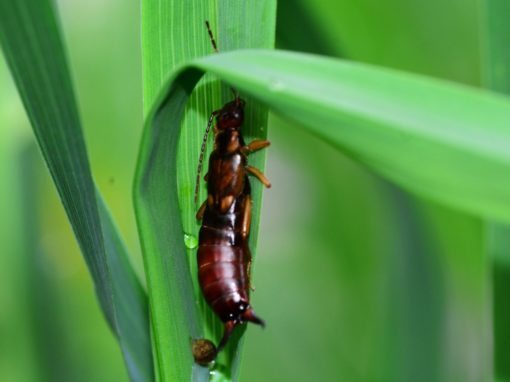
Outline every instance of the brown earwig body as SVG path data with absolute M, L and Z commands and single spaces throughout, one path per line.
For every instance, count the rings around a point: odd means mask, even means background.
M 197 181 L 195 191 L 195 203 L 198 195 L 200 175 L 208 134 L 215 117 L 217 121 L 215 129 L 215 145 L 209 159 L 208 172 L 206 176 L 208 196 L 197 212 L 197 219 L 203 221 L 199 234 L 199 245 L 197 255 L 199 285 L 206 301 L 225 324 L 223 336 L 216 349 L 208 340 L 200 339 L 194 342 L 194 359 L 201 364 L 206 364 L 215 358 L 218 353 L 226 344 L 236 326 L 248 321 L 264 326 L 264 322 L 256 316 L 249 302 L 251 254 L 248 244 L 251 219 L 251 188 L 248 175 L 256 176 L 266 187 L 270 187 L 270 183 L 260 171 L 247 164 L 247 157 L 250 153 L 267 147 L 270 143 L 266 140 L 256 140 L 246 145 L 240 130 L 244 120 L 244 109 L 245 103 L 232 87 L 235 99 L 211 114 L 202 145 L 197 174 Z M 217 46 L 207 20 L 206 25 L 214 50 L 218 52 Z
M 237 95 L 235 100 L 226 104 L 221 110 L 213 113 L 217 120 L 217 126 L 215 130 L 215 147 L 209 159 L 209 168 L 206 176 L 208 196 L 197 214 L 197 218 L 203 220 L 199 235 L 199 246 L 197 255 L 199 284 L 206 300 L 213 310 L 225 324 L 224 335 L 217 349 L 217 353 L 224 347 L 236 326 L 249 321 L 263 326 L 264 322 L 255 315 L 249 301 L 249 292 L 250 286 L 249 273 L 251 258 L 248 242 L 251 219 L 251 190 L 248 175 L 253 174 L 269 187 L 269 183 L 262 173 L 247 165 L 247 156 L 250 152 L 269 146 L 269 141 L 257 140 L 246 146 L 240 130 L 243 120 L 244 102 Z

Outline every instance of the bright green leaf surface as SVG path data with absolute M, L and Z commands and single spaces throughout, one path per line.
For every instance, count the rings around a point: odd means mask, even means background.
M 192 87 L 200 77 L 197 69 L 210 72 L 270 106 L 280 114 L 298 122 L 311 132 L 342 149 L 369 167 L 408 190 L 450 206 L 483 216 L 510 221 L 510 151 L 510 101 L 504 97 L 466 87 L 413 75 L 313 56 L 283 52 L 259 51 L 242 51 L 207 57 L 196 61 L 171 82 L 167 91 L 171 94 L 167 102 L 177 105 L 177 91 Z
M 133 381 L 152 381 L 152 365 L 146 301 L 145 295 L 128 262 L 117 232 L 113 227 L 102 205 L 98 208 L 94 185 L 91 175 L 63 47 L 52 5 L 49 1 L 24 0 L 15 2 L 0 2 L 0 40 L 7 60 L 41 149 L 94 280 L 101 306 L 112 328 L 119 338 L 126 362 Z
M 217 343 L 223 332 L 223 326 L 204 301 L 197 286 L 196 247 L 188 244 L 196 241 L 199 225 L 195 218 L 198 206 L 193 202 L 197 166 L 202 139 L 209 115 L 232 97 L 229 89 L 207 76 L 194 91 L 188 103 L 184 89 L 177 90 L 182 104 L 162 104 L 154 101 L 165 81 L 175 69 L 189 60 L 214 52 L 204 22 L 209 20 L 220 51 L 226 51 L 244 48 L 270 48 L 274 46 L 276 0 L 229 1 L 225 0 L 211 1 L 143 0 L 142 5 L 142 54 L 143 58 L 144 106 L 146 113 L 153 107 L 153 112 L 147 117 L 135 184 L 135 200 L 149 292 L 155 345 L 158 359 L 159 374 L 161 381 L 182 381 L 191 379 L 193 361 L 190 347 L 192 338 L 205 337 Z M 215 380 L 236 379 L 240 353 L 238 343 L 244 328 L 240 328 L 226 349 L 219 356 L 214 370 Z M 244 134 L 247 140 L 266 137 L 268 109 L 247 99 Z M 261 186 L 254 183 L 253 192 L 254 207 L 250 244 L 253 255 L 255 251 L 261 200 Z M 250 157 L 250 164 L 263 169 L 265 153 L 261 152 Z M 193 378 L 208 379 L 208 370 L 196 367 Z M 201 185 L 200 202 L 205 198 L 205 187 Z

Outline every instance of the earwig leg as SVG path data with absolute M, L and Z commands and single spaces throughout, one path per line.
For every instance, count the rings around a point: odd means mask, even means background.
M 251 153 L 265 148 L 269 146 L 270 146 L 270 141 L 266 140 L 254 140 L 247 145 L 245 146 L 241 149 L 243 153 L 247 155 Z
M 234 201 L 234 196 L 232 195 L 227 195 L 220 200 L 220 212 L 223 214 L 227 213 L 231 207 Z
M 237 322 L 232 320 L 230 321 L 225 322 L 224 331 L 223 337 L 218 345 L 216 353 L 217 354 L 224 348 L 233 332 L 237 323 Z
M 249 234 L 250 230 L 251 218 L 251 211 L 252 205 L 251 198 L 250 196 L 246 196 L 244 203 L 245 203 L 244 208 L 244 212 L 242 224 L 242 228 L 241 233 L 243 238 L 247 238 Z
M 252 284 L 251 279 L 251 271 L 252 261 L 250 260 L 247 265 L 247 273 L 249 288 L 252 292 L 255 292 L 256 289 L 255 288 Z
M 204 181 L 206 181 L 207 183 L 209 175 L 207 172 L 204 176 Z
M 246 165 L 246 170 L 252 175 L 256 177 L 265 187 L 269 188 L 271 187 L 271 183 L 270 182 L 261 171 L 254 167 L 248 165 L 247 167 Z
M 207 200 L 205 200 L 200 207 L 196 214 L 196 219 L 198 220 L 202 220 L 207 204 Z

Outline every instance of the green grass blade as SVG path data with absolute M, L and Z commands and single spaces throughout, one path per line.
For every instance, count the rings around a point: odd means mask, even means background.
M 117 322 L 117 333 L 126 362 L 130 376 L 133 381 L 154 381 L 153 366 L 148 313 L 149 309 L 147 296 L 133 270 L 129 261 L 128 253 L 101 195 L 98 192 L 97 197 L 108 265 L 112 275 L 111 280 L 113 287 L 115 299 L 115 311 Z
M 510 101 L 505 97 L 467 87 L 419 76 L 308 55 L 284 52 L 264 51 L 240 51 L 206 57 L 195 61 L 170 82 L 166 92 L 173 95 L 177 89 L 191 88 L 199 77 L 197 70 L 210 72 L 271 107 L 275 111 L 299 123 L 311 132 L 343 150 L 384 177 L 419 195 L 477 215 L 510 221 L 510 151 Z M 177 98 L 166 102 L 176 104 Z
M 185 111 L 181 109 L 185 104 L 161 108 L 147 118 L 135 183 L 135 204 L 145 264 L 160 377 L 162 381 L 182 381 L 191 379 L 193 361 L 190 348 L 190 338 L 205 337 L 217 343 L 222 333 L 222 325 L 209 308 L 198 291 L 196 273 L 196 248 L 191 244 L 186 250 L 183 239 L 186 232 L 191 242 L 196 241 L 199 226 L 195 220 L 196 207 L 193 200 L 197 164 L 202 138 L 210 113 L 232 97 L 228 88 L 206 77 L 193 93 Z M 213 51 L 205 26 L 206 19 L 210 24 L 221 52 L 243 48 L 271 48 L 274 44 L 276 0 L 220 1 L 143 0 L 142 5 L 142 45 L 145 112 L 149 111 L 166 79 L 176 68 L 192 59 L 209 54 Z M 267 108 L 249 100 L 245 121 L 245 135 L 248 140 L 265 137 L 267 128 Z M 236 379 L 238 361 L 240 330 L 217 361 L 216 378 L 225 380 Z M 255 250 L 261 201 L 261 186 L 256 184 L 253 191 L 254 207 L 250 242 L 253 254 Z M 250 158 L 253 165 L 263 169 L 265 155 L 262 151 Z M 193 378 L 207 378 L 207 370 L 198 367 Z M 186 89 L 180 89 L 176 92 L 183 103 L 187 99 Z M 199 198 L 206 198 L 203 186 Z
M 14 2 L 0 2 L 0 42 L 43 155 L 54 181 L 94 281 L 98 297 L 106 317 L 119 339 L 133 381 L 153 381 L 149 329 L 145 296 L 128 262 L 126 253 L 120 248 L 118 234 L 110 223 L 104 208 L 98 209 L 97 199 L 88 161 L 73 90 L 58 26 L 51 1 L 22 0 Z
M 510 289 L 510 225 L 496 222 L 489 222 L 487 226 L 488 237 L 487 250 L 493 262 L 493 335 L 494 373 L 498 381 L 510 381 L 510 365 L 507 360 L 510 355 L 509 341 L 510 337 L 510 305 L 508 301 L 508 293 Z M 507 21 L 510 14 L 510 2 L 502 0 L 487 0 L 482 2 L 482 48 L 482 75 L 484 85 L 493 90 L 510 95 L 510 53 L 507 48 L 509 41 L 510 26 Z

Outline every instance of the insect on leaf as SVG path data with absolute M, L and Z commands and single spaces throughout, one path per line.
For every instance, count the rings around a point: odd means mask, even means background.
M 197 88 L 185 87 L 174 90 L 180 104 L 166 104 L 164 98 L 158 98 L 162 86 L 174 70 L 189 60 L 214 53 L 204 22 L 209 21 L 220 51 L 228 51 L 243 48 L 271 48 L 274 44 L 276 0 L 220 1 L 192 0 L 188 1 L 164 0 L 142 0 L 142 42 L 144 94 L 144 108 L 147 114 L 134 187 L 134 198 L 147 278 L 159 377 L 162 381 L 209 380 L 208 370 L 192 364 L 191 342 L 192 338 L 207 338 L 217 343 L 223 332 L 223 325 L 214 315 L 203 299 L 197 285 L 196 249 L 199 224 L 195 218 L 198 206 L 194 201 L 195 180 L 202 139 L 211 112 L 219 108 L 232 97 L 229 88 L 211 77 L 204 78 Z M 267 108 L 248 98 L 243 132 L 247 140 L 265 137 L 267 128 Z M 237 339 L 233 340 L 217 360 L 215 372 L 217 378 L 224 380 L 235 379 L 239 357 L 239 329 Z M 253 192 L 254 206 L 250 246 L 255 251 L 261 200 L 261 186 L 255 184 Z M 264 153 L 260 152 L 250 157 L 250 164 L 263 169 Z M 205 197 L 205 187 L 202 183 L 199 204 Z

